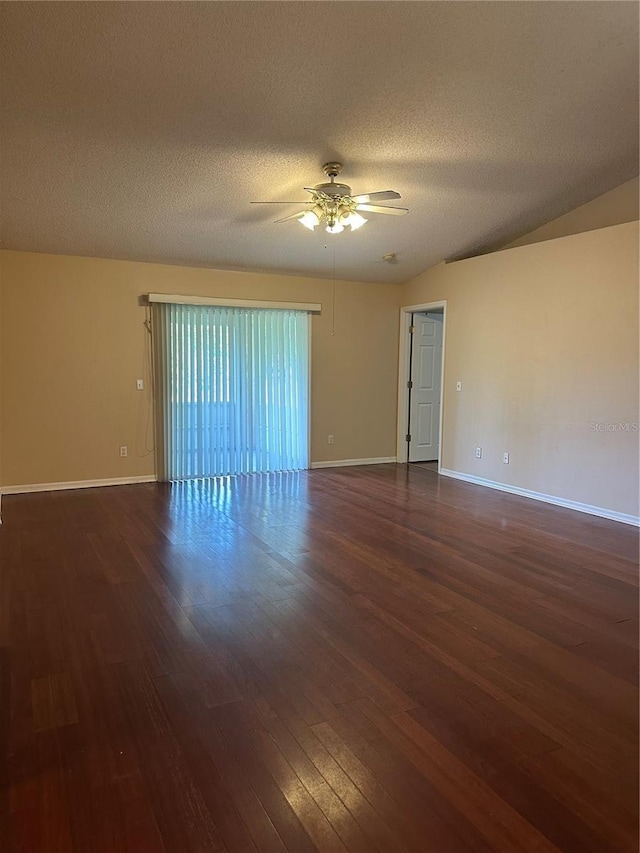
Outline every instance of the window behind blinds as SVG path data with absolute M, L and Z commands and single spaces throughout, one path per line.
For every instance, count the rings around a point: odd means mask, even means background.
M 157 384 L 159 445 L 161 449 L 161 479 L 176 480 L 234 474 L 308 468 L 309 376 L 309 316 L 305 311 L 222 307 L 218 306 L 158 303 L 153 305 L 153 326 Z

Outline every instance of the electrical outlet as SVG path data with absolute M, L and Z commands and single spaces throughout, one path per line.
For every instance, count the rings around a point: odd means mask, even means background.
M 475 457 L 479 459 L 482 458 L 482 448 L 479 446 L 478 445 L 475 449 Z
M 456 384 L 456 390 L 457 392 L 461 392 L 462 388 L 462 383 L 461 381 L 457 381 Z
M 140 391 L 145 389 L 144 388 L 144 380 L 142 379 L 137 379 L 136 382 L 136 390 Z
M 329 445 L 333 445 L 334 443 L 334 435 L 330 434 L 329 436 L 328 434 L 328 443 Z
M 120 446 L 120 457 L 127 457 L 128 455 L 128 447 L 126 446 Z
M 508 452 L 504 452 L 503 455 L 503 460 L 502 460 L 504 464 L 509 464 L 510 460 L 510 456 Z

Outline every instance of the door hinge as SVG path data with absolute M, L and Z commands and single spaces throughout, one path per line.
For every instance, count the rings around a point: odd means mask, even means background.
M 410 434 L 407 434 L 406 437 L 406 441 L 409 442 L 410 442 L 412 438 Z
M 407 380 L 407 387 L 408 389 L 412 389 L 413 387 L 413 383 L 410 379 L 408 382 Z
M 409 332 L 410 334 L 414 334 L 415 330 L 415 326 L 413 325 L 412 324 L 409 328 Z

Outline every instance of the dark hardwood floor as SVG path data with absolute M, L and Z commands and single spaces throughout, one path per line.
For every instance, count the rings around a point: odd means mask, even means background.
M 270 852 L 453 853 L 460 851 L 570 851 L 595 853 L 637 851 L 638 531 L 630 527 L 446 479 L 419 467 L 387 465 L 165 485 L 145 485 L 4 497 L 0 539 L 0 733 L 3 743 L 0 850 L 15 853 L 73 851 L 145 853 Z

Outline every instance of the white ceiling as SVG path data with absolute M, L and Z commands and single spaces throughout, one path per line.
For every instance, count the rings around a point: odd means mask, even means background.
M 638 4 L 631 2 L 362 2 L 56 3 L 2 2 L 2 245 L 7 248 L 331 277 L 335 244 L 337 277 L 367 281 L 402 282 L 438 262 L 501 244 L 635 176 L 638 171 Z M 357 192 L 397 189 L 411 212 L 405 217 L 373 216 L 360 231 L 333 236 L 308 231 L 295 222 L 272 224 L 296 207 L 250 205 L 251 200 L 305 200 L 302 188 L 322 181 L 321 164 L 334 158 L 346 164 L 341 178 Z M 394 265 L 381 260 L 385 252 L 396 252 Z

